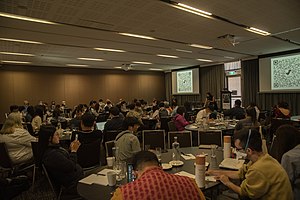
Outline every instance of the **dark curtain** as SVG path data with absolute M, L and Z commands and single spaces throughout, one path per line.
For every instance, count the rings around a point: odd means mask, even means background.
M 241 66 L 241 71 L 242 75 L 241 79 L 242 89 L 242 100 L 244 107 L 248 106 L 250 102 L 254 102 L 258 104 L 259 81 L 259 64 L 258 59 L 254 59 L 256 60 L 250 60 L 242 61 Z
M 166 95 L 166 100 L 170 102 L 172 98 L 172 79 L 171 72 L 167 72 L 166 74 L 165 72 L 165 79 Z
M 225 75 L 224 66 L 225 65 L 222 64 L 218 65 L 200 68 L 200 93 L 202 102 L 204 102 L 206 97 L 206 93 L 209 92 L 214 96 L 218 104 L 219 109 L 220 107 L 220 91 L 224 89 L 224 85 Z

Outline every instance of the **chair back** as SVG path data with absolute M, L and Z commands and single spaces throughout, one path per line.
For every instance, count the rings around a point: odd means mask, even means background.
M 116 136 L 122 131 L 120 130 L 114 130 L 110 131 L 104 131 L 103 136 L 103 141 L 105 145 L 105 142 L 113 140 L 115 140 Z
M 48 182 L 51 189 L 51 190 L 56 198 L 55 199 L 59 200 L 62 192 L 62 186 L 59 186 L 55 184 L 49 175 L 49 174 L 44 164 L 41 164 L 42 168 L 43 171 L 46 177 Z
M 210 145 L 214 144 L 219 146 L 220 147 L 224 146 L 223 145 L 222 136 L 222 131 L 220 130 L 216 130 L 218 131 L 198 131 L 198 145 Z
M 41 162 L 40 158 L 41 159 L 39 150 L 38 146 L 38 142 L 31 142 L 32 151 L 35 165 L 36 167 L 40 167 L 41 163 Z
M 5 143 L 3 142 L 1 143 L 0 144 L 0 166 L 3 168 L 9 168 L 13 169 L 13 165 L 8 153 L 8 151 Z
M 172 120 L 168 122 L 168 125 L 169 131 L 177 131 L 177 129 L 174 122 Z
M 31 123 L 26 123 L 26 128 L 29 133 L 33 136 L 35 136 L 35 134 Z
M 81 144 L 77 152 L 77 160 L 79 165 L 83 168 L 90 168 L 100 166 L 100 156 L 101 144 L 101 140 L 96 140 L 96 141 L 89 143 L 85 143 Z
M 169 117 L 162 117 L 161 119 L 160 117 L 161 127 L 160 129 L 165 130 L 165 133 L 169 132 L 169 129 L 168 122 L 170 122 L 171 118 Z
M 178 137 L 177 138 L 178 143 L 179 141 L 180 147 L 192 147 L 192 132 L 190 131 L 170 131 L 169 133 L 168 131 L 168 136 L 169 146 L 170 150 L 172 148 L 172 144 L 174 141 L 174 137 Z
M 113 153 L 112 148 L 115 147 L 115 143 L 113 139 L 112 141 L 109 141 L 105 142 L 105 145 L 106 157 L 112 157 L 113 155 Z
M 144 130 L 142 133 L 142 138 L 143 148 L 145 151 L 145 146 L 149 144 L 151 149 L 156 149 L 154 148 L 159 147 L 163 150 L 166 150 L 165 133 L 165 131 L 163 130 Z

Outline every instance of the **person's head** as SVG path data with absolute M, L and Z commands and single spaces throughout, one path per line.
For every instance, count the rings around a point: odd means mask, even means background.
M 29 101 L 28 100 L 24 100 L 24 106 L 29 106 Z
M 140 127 L 140 123 L 138 119 L 134 117 L 126 117 L 123 122 L 123 128 L 126 130 L 133 131 L 131 132 L 136 133 L 139 127 Z
M 256 115 L 256 111 L 255 107 L 249 106 L 246 108 L 246 115 L 249 117 L 251 117 L 251 121 L 255 124 L 257 121 Z
M 160 102 L 158 105 L 159 108 L 161 108 L 165 107 L 165 103 L 164 102 Z
M 94 126 L 95 122 L 95 116 L 89 112 L 87 112 L 83 114 L 81 118 L 81 126 L 84 127 L 82 126 L 90 128 Z
M 38 133 L 39 137 L 38 142 L 39 153 L 40 159 L 38 160 L 43 160 L 41 159 L 44 153 L 50 144 L 51 145 L 55 145 L 59 144 L 59 133 L 55 126 L 51 125 L 42 125 Z
M 133 168 L 137 176 L 137 178 L 139 178 L 147 167 L 157 167 L 159 166 L 159 162 L 157 157 L 153 152 L 149 151 L 140 151 L 133 156 L 132 160 Z
M 134 110 L 135 106 L 135 104 L 131 103 L 133 104 L 129 104 L 128 107 L 129 110 Z
M 27 114 L 30 114 L 32 117 L 34 114 L 34 110 L 33 106 L 28 106 L 27 110 Z
M 20 128 L 24 127 L 22 125 L 22 118 L 21 113 L 17 112 L 19 113 L 12 112 L 14 113 L 10 113 L 8 116 L 8 119 L 11 119 L 14 123 L 14 127 Z
M 282 101 L 278 103 L 278 107 L 281 108 L 288 109 L 289 107 L 288 103 L 284 101 Z
M 94 106 L 98 103 L 94 100 L 91 100 L 90 102 L 90 106 L 92 107 L 96 107 Z
M 13 120 L 11 119 L 6 119 L 4 123 L 0 132 L 0 134 L 10 134 L 14 132 L 15 128 L 15 124 Z
M 140 108 L 141 106 L 141 102 L 139 101 L 138 100 L 135 104 L 136 107 Z
M 41 106 L 36 106 L 34 109 L 34 116 L 32 117 L 38 116 L 42 117 L 40 118 L 43 119 L 43 108 L 42 110 Z
M 16 112 L 20 111 L 19 110 L 19 106 L 17 105 L 11 105 L 10 107 L 10 111 L 11 113 Z
M 208 100 L 212 101 L 213 99 L 213 95 L 209 92 L 207 92 L 206 95 L 207 100 Z
M 235 107 L 241 107 L 241 100 L 237 99 L 236 101 L 235 99 Z
M 103 99 L 99 99 L 99 103 L 103 103 Z
M 300 133 L 298 129 L 291 125 L 286 124 L 281 126 L 277 129 L 275 134 L 276 136 L 275 140 L 279 141 L 277 142 L 278 146 L 276 154 L 276 159 L 280 162 L 283 155 L 283 154 L 292 149 L 299 144 L 300 144 Z
M 186 111 L 185 107 L 181 106 L 180 105 L 177 109 L 177 114 L 183 115 Z
M 164 104 L 165 108 L 169 108 L 170 106 L 169 102 L 168 101 L 164 101 Z
M 205 108 L 207 113 L 210 113 L 214 111 L 214 105 L 210 104 L 208 104 Z
M 260 133 L 259 134 L 258 130 L 254 129 L 243 128 L 235 133 L 235 139 L 234 137 L 235 143 L 235 147 L 236 147 L 238 151 L 246 153 L 249 160 L 252 160 L 253 156 L 258 155 L 256 154 L 262 153 L 262 141 Z
M 114 106 L 110 108 L 110 114 L 113 116 L 119 116 L 120 111 L 118 107 L 114 107 Z

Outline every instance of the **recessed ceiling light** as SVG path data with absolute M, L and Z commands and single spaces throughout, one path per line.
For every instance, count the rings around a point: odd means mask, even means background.
M 270 33 L 265 31 L 252 27 L 248 28 L 246 28 L 246 30 L 251 32 L 265 36 L 272 34 Z
M 117 69 L 122 69 L 122 67 L 118 66 L 119 67 L 113 67 Z
M 142 64 L 149 65 L 153 63 L 148 62 L 138 61 L 134 61 L 131 63 L 138 64 Z
M 156 68 L 149 68 L 149 70 L 158 71 L 162 71 L 162 69 Z
M 102 48 L 93 48 L 96 50 L 104 51 L 117 52 L 125 52 L 127 51 L 116 49 Z
M 0 61 L 3 63 L 9 63 L 22 64 L 29 64 L 32 62 L 18 61 L 14 61 L 6 60 L 4 61 Z
M 162 54 L 158 54 L 156 55 L 160 57 L 173 58 L 180 58 L 178 56 L 168 55 Z
M 197 59 L 198 61 L 209 62 L 214 62 L 212 60 L 204 59 Z
M 226 56 L 223 57 L 229 59 L 234 59 L 234 57 Z
M 203 45 L 195 44 L 190 44 L 189 46 L 198 48 L 207 49 L 212 49 L 213 47 Z
M 188 53 L 192 53 L 192 51 L 179 49 L 174 49 L 177 51 Z
M 171 4 L 171 6 L 184 11 L 189 12 L 193 14 L 194 14 L 204 17 L 208 18 L 212 18 L 211 15 L 213 14 L 208 12 L 192 7 L 185 4 L 179 3 L 175 3 L 177 4 Z
M 0 52 L 0 54 L 11 55 L 25 56 L 34 56 L 36 55 L 30 54 L 21 53 L 7 52 Z
M 57 25 L 59 24 L 50 21 L 38 19 L 24 16 L 16 15 L 13 14 L 0 12 L 0 16 L 10 18 L 21 20 L 34 22 L 48 24 Z
M 148 36 L 141 35 L 128 33 L 118 33 L 118 34 L 126 36 L 134 37 L 143 39 L 154 40 L 158 40 L 156 38 Z
M 94 58 L 85 58 L 81 57 L 83 58 L 78 58 L 76 59 L 82 60 L 95 61 L 104 61 L 104 59 Z
M 0 40 L 6 41 L 17 42 L 25 43 L 36 44 L 42 44 L 44 43 L 34 41 L 24 40 L 15 39 L 5 38 L 0 38 Z
M 77 64 L 66 64 L 67 66 L 80 67 L 85 67 L 89 65 Z

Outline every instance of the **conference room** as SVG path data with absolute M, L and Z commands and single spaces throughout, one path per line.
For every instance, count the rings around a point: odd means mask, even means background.
M 198 154 L 205 154 L 210 169 L 211 165 L 212 143 L 217 144 L 218 167 L 223 160 L 224 136 L 230 136 L 232 149 L 234 146 L 234 130 L 240 119 L 225 115 L 226 111 L 234 108 L 237 100 L 241 100 L 241 107 L 245 109 L 254 103 L 260 112 L 258 119 L 261 126 L 260 131 L 266 140 L 266 145 L 271 155 L 276 155 L 270 152 L 274 136 L 281 122 L 272 119 L 272 112 L 281 101 L 286 103 L 290 112 L 288 120 L 283 122 L 299 129 L 300 101 L 300 36 L 299 9 L 300 3 L 296 0 L 280 2 L 240 1 L 144 0 L 54 1 L 5 1 L 0 1 L 0 124 L 4 125 L 12 105 L 24 106 L 25 99 L 33 108 L 41 102 L 51 107 L 52 102 L 65 108 L 59 124 L 64 130 L 61 134 L 64 146 L 68 147 L 72 143 L 71 136 L 73 127 L 69 126 L 71 114 L 79 104 L 86 104 L 88 110 L 91 102 L 103 99 L 104 105 L 108 100 L 115 106 L 124 101 L 127 105 L 125 116 L 135 99 L 145 101 L 148 109 L 141 119 L 145 127 L 139 127 L 139 140 L 141 149 L 151 149 L 155 152 L 156 144 L 161 144 L 162 163 L 169 163 L 172 159 L 171 153 L 175 135 L 168 137 L 171 127 L 167 124 L 174 119 L 169 115 L 167 121 L 152 118 L 153 112 L 153 99 L 157 100 L 157 107 L 161 102 L 168 103 L 171 108 L 173 99 L 179 107 L 186 107 L 185 115 L 189 124 L 183 129 L 190 134 L 191 141 L 189 146 L 178 137 L 182 154 L 192 154 L 193 159 L 186 159 L 181 156 L 184 165 L 164 171 L 173 175 L 183 170 L 195 176 L 194 162 Z M 31 199 L 35 194 L 37 199 L 52 199 L 58 195 L 52 191 L 43 172 L 35 180 L 35 186 L 16 195 L 15 199 Z M 211 94 L 216 107 L 216 119 L 212 121 L 196 120 L 198 112 L 206 107 L 207 92 Z M 205 197 L 215 199 L 227 187 L 218 180 L 207 190 L 203 190 Z M 99 172 L 107 167 L 105 144 L 102 140 L 102 163 L 98 170 L 85 174 L 84 178 Z M 90 198 L 98 188 L 96 184 L 94 189 L 80 183 L 79 194 L 87 194 L 83 198 Z M 154 138 L 149 145 L 142 141 L 160 130 L 164 131 L 164 139 L 161 143 Z M 100 186 L 107 193 L 103 199 L 110 198 L 117 187 Z M 105 111 L 104 118 L 95 122 L 102 127 L 109 116 L 109 110 Z M 210 132 L 218 134 L 218 139 L 210 138 Z M 199 145 L 210 146 L 199 150 Z M 45 118 L 42 122 L 52 123 Z M 30 176 L 29 181 L 32 187 L 32 180 Z

